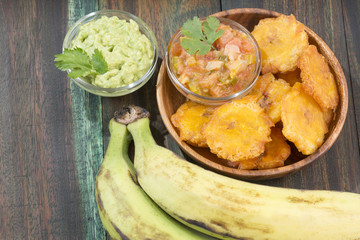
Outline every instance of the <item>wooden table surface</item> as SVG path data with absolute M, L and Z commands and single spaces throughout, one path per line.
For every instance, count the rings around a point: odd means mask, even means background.
M 78 19 L 88 13 L 102 9 L 120 9 L 134 14 L 143 19 L 153 30 L 157 38 L 159 47 L 159 63 L 163 58 L 166 47 L 173 33 L 189 18 L 195 16 L 203 17 L 224 10 L 236 8 L 262 8 L 293 15 L 319 35 L 331 48 L 341 64 L 346 77 L 349 90 L 349 105 L 347 118 L 341 134 L 329 152 L 305 169 L 280 179 L 261 182 L 263 184 L 302 189 L 328 189 L 360 193 L 360 167 L 359 148 L 360 114 L 360 19 L 358 15 L 360 8 L 360 1 L 344 0 L 319 0 L 315 1 L 295 0 L 291 1 L 257 0 L 232 1 L 228 0 L 197 0 L 191 1 L 143 0 L 74 0 L 64 1 L 26 0 L 0 0 L 0 239 L 106 239 L 107 237 L 99 218 L 94 195 L 94 181 L 109 139 L 108 123 L 114 111 L 124 105 L 135 104 L 147 108 L 151 114 L 151 126 L 157 142 L 176 151 L 177 146 L 169 135 L 161 120 L 155 98 L 157 72 L 145 86 L 131 95 L 114 98 L 99 97 L 85 92 L 70 81 L 64 72 L 59 71 L 54 65 L 54 55 L 61 52 L 62 42 L 69 27 Z

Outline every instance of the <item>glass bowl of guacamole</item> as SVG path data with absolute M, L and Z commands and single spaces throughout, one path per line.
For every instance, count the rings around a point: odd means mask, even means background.
M 127 12 L 116 10 L 100 10 L 89 14 L 78 20 L 70 29 L 65 37 L 63 44 L 63 52 L 67 49 L 81 48 L 91 58 L 95 52 L 100 52 L 107 65 L 107 71 L 103 73 L 89 74 L 84 77 L 80 77 L 73 79 L 76 84 L 87 91 L 97 95 L 109 97 L 115 97 L 125 95 L 133 92 L 143 86 L 151 77 L 155 71 L 158 57 L 158 51 L 157 40 L 151 29 L 139 18 Z

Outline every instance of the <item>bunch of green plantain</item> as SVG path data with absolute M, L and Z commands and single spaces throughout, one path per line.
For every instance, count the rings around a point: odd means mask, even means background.
M 130 105 L 118 111 L 110 122 L 109 127 L 111 135 L 107 151 L 96 178 L 96 198 L 101 219 L 105 228 L 112 239 L 135 240 L 173 240 L 212 239 L 323 239 L 360 240 L 360 194 L 344 192 L 317 190 L 302 190 L 272 187 L 236 180 L 204 169 L 179 157 L 169 150 L 157 144 L 151 135 L 149 114 L 145 109 Z M 135 144 L 134 166 L 128 155 L 128 147 L 132 138 Z

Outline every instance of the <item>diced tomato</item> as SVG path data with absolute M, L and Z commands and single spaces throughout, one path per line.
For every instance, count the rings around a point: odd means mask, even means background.
M 199 60 L 212 60 L 214 57 L 214 53 L 213 51 L 209 51 L 207 54 L 203 55 L 196 55 L 196 58 Z
M 240 53 L 239 47 L 236 45 L 235 45 L 228 43 L 225 47 L 224 54 L 227 55 L 230 61 L 234 61 L 238 56 Z
M 206 70 L 209 71 L 216 70 L 220 70 L 221 68 L 224 64 L 224 62 L 223 61 L 213 60 L 214 61 L 209 61 L 206 66 Z
M 206 89 L 210 89 L 214 87 L 218 81 L 218 74 L 219 73 L 215 72 L 211 74 L 207 77 L 201 78 L 199 80 L 199 86 L 202 88 Z
M 239 91 L 243 89 L 249 82 L 245 79 L 249 79 L 248 78 L 250 74 L 249 68 L 250 70 L 249 66 L 248 68 L 245 68 L 247 69 L 243 71 L 238 74 L 237 77 L 239 79 L 243 79 L 242 81 L 238 81 L 234 86 L 233 90 L 235 91 Z
M 185 64 L 183 62 L 179 62 L 176 67 L 177 67 L 177 72 L 180 76 L 181 75 L 184 73 L 185 69 Z
M 232 39 L 233 39 L 233 35 L 230 30 L 226 29 L 219 39 L 218 38 L 215 42 L 215 48 L 219 49 L 224 48 L 227 43 Z
M 238 82 L 234 85 L 233 90 L 235 92 L 239 91 L 243 88 L 244 82 L 242 81 L 236 81 Z
M 199 66 L 195 65 L 196 66 L 186 66 L 184 69 L 184 70 L 182 74 L 184 74 L 188 76 L 192 76 L 194 73 L 199 74 L 203 74 L 205 71 L 205 69 L 204 69 Z
M 180 55 L 180 56 L 184 61 L 189 57 L 191 57 L 191 55 L 184 50 L 183 49 Z
M 245 39 L 243 39 L 243 40 L 240 47 L 241 52 L 246 53 L 250 53 L 254 51 L 254 47 L 250 41 L 251 40 Z
M 230 40 L 227 45 L 234 45 L 238 47 L 240 49 L 242 45 L 243 39 L 238 38 L 234 38 Z
M 179 42 L 177 42 L 173 44 L 171 50 L 171 55 L 176 56 L 180 56 L 183 48 L 181 46 Z
M 223 96 L 223 91 L 221 86 L 219 85 L 214 85 L 210 90 L 209 88 L 209 92 L 211 96 L 215 97 L 219 97 Z
M 199 67 L 204 68 L 205 68 L 208 61 L 203 59 L 197 59 L 197 63 Z

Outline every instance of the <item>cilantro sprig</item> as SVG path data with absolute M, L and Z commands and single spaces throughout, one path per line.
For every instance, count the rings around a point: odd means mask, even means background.
M 55 66 L 61 70 L 65 71 L 68 70 L 72 70 L 68 73 L 68 77 L 72 78 L 85 77 L 91 74 L 105 74 L 108 70 L 108 65 L 100 51 L 97 49 L 94 50 L 94 52 L 90 58 L 84 50 L 80 48 L 75 48 L 73 49 L 64 49 L 64 52 L 61 54 L 55 55 Z
M 185 22 L 181 29 L 181 33 L 186 37 L 181 38 L 180 43 L 181 45 L 189 54 L 194 55 L 195 53 L 199 55 L 205 55 L 213 48 L 212 44 L 223 34 L 224 30 L 217 30 L 220 26 L 220 21 L 216 17 L 212 16 L 207 17 L 205 21 L 201 22 L 199 18 L 195 16 L 192 20 L 190 19 Z

